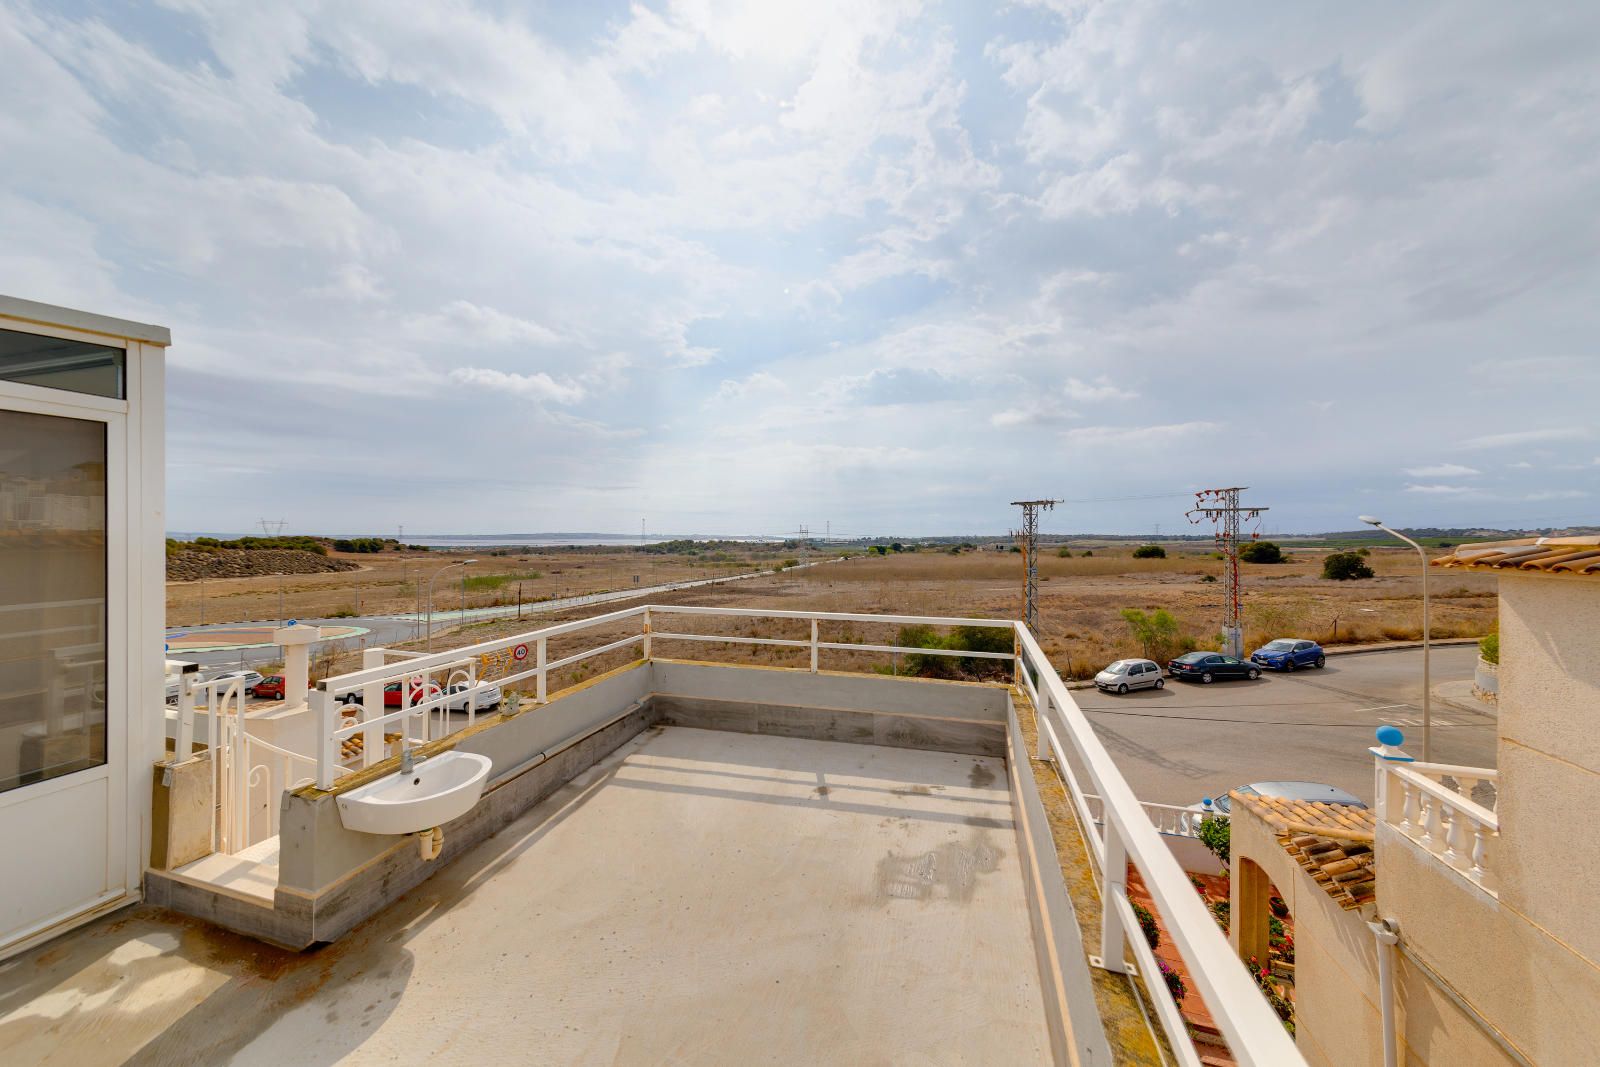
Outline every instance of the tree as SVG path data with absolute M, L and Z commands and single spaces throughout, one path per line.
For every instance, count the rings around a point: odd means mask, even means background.
M 1279 546 L 1271 541 L 1255 541 L 1244 545 L 1239 552 L 1239 557 L 1242 562 L 1257 564 L 1276 564 L 1284 562 L 1285 558 Z
M 1166 553 L 1164 548 L 1160 545 L 1148 544 L 1139 547 L 1134 550 L 1132 554 L 1133 558 L 1138 559 L 1150 558 L 1161 559 L 1166 558 Z
M 1061 558 L 1072 558 L 1073 554 L 1070 548 L 1063 547 L 1058 550 L 1057 555 Z
M 1231 822 L 1226 819 L 1206 818 L 1200 823 L 1197 834 L 1199 840 L 1225 865 L 1229 863 L 1231 847 Z
M 1148 614 L 1140 609 L 1129 608 L 1121 610 L 1121 615 L 1135 639 L 1139 641 L 1146 657 L 1163 659 L 1173 652 L 1179 641 L 1179 624 L 1175 617 L 1163 608 Z
M 1361 554 L 1354 552 L 1336 552 L 1328 555 L 1323 561 L 1322 578 L 1339 581 L 1369 579 L 1375 576 L 1374 571 L 1365 561 Z

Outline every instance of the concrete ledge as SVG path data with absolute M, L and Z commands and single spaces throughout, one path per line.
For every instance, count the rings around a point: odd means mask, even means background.
M 659 722 L 666 725 L 808 739 L 1000 757 L 1005 755 L 1005 730 L 1003 724 L 860 711 L 780 705 L 657 694 L 652 700 Z

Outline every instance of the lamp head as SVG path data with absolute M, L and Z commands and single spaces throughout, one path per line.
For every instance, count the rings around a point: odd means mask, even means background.
M 1375 516 L 1363 515 L 1359 516 L 1359 520 L 1364 523 L 1375 526 L 1381 526 L 1381 520 Z

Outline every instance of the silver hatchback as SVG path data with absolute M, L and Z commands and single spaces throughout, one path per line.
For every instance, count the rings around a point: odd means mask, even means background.
M 1165 683 L 1163 673 L 1159 665 L 1147 659 L 1127 659 L 1114 662 L 1095 676 L 1094 683 L 1102 691 L 1122 693 L 1141 688 L 1163 688 Z

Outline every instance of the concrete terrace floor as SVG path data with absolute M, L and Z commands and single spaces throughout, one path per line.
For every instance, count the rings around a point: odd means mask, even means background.
M 8 1064 L 317 1064 L 378 1062 L 1016 1064 L 1049 1062 L 1049 1046 L 1004 768 L 998 759 L 676 728 L 647 731 L 333 946 L 302 954 L 283 952 L 147 906 L 122 911 L 0 966 L 0 1057 Z

